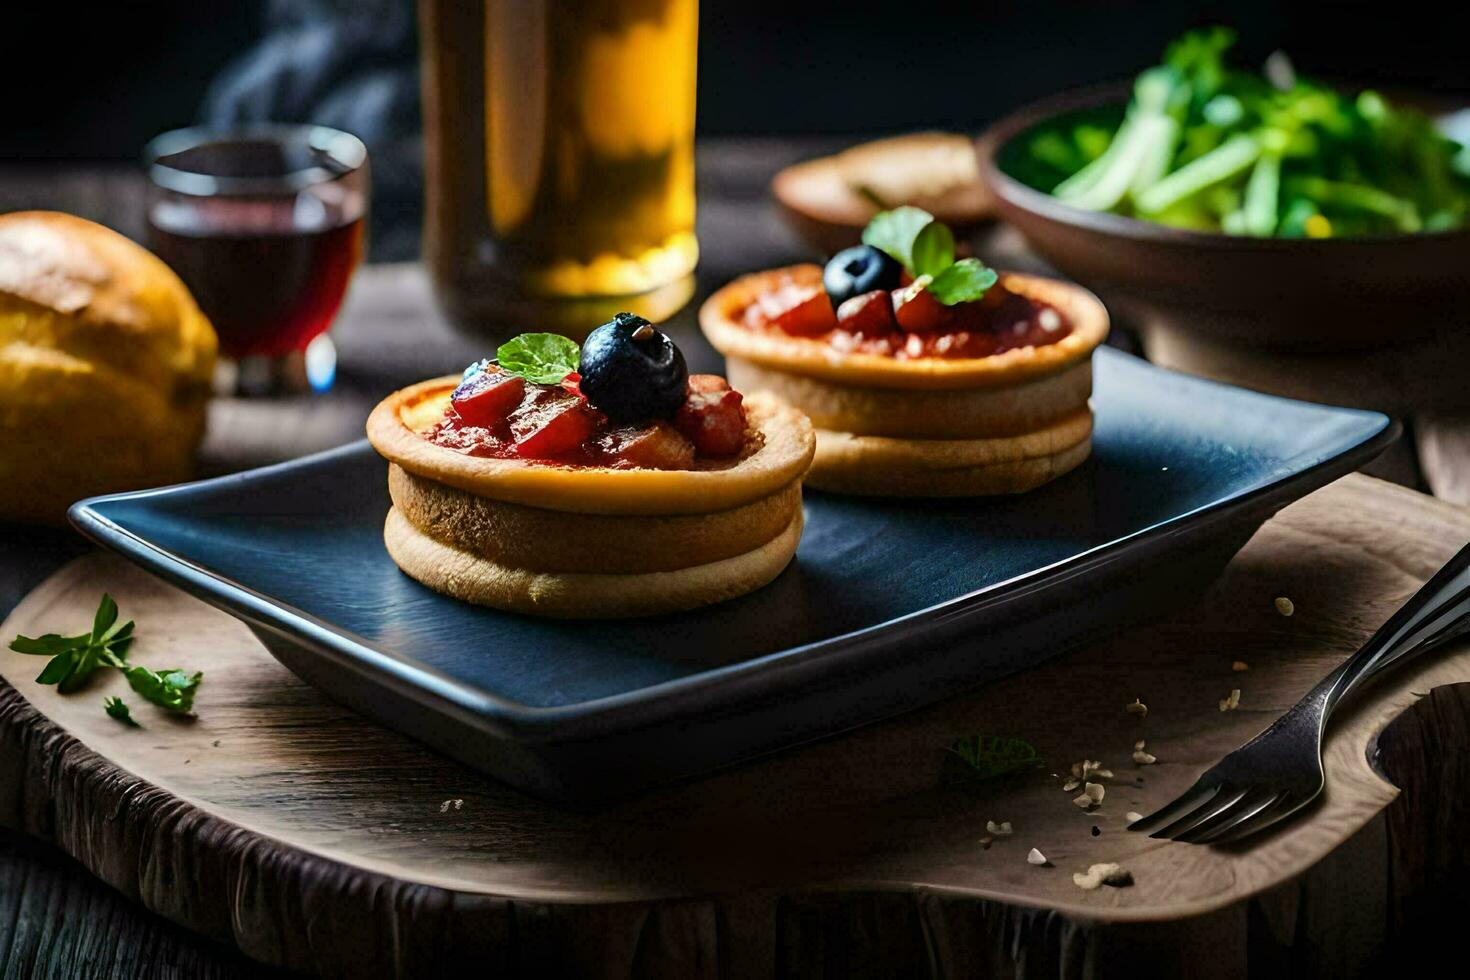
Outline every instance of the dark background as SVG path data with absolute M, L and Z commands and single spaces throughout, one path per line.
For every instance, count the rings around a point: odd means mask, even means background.
M 1219 4 L 1062 2 L 936 3 L 919 0 L 703 0 L 698 118 L 704 134 L 867 133 L 919 127 L 978 128 L 1014 105 L 1073 85 L 1124 77 L 1156 59 L 1167 40 L 1191 25 L 1220 22 L 1240 29 L 1242 56 L 1256 62 L 1277 47 L 1285 48 L 1303 71 L 1408 88 L 1428 88 L 1448 96 L 1470 94 L 1470 4 L 1359 2 L 1319 6 L 1242 2 Z M 0 161 L 68 158 L 132 160 L 151 135 L 195 120 L 211 77 L 259 40 L 271 9 L 354 8 L 348 0 L 238 1 L 158 0 L 144 4 L 39 2 L 11 4 L 6 13 L 5 122 L 0 127 Z

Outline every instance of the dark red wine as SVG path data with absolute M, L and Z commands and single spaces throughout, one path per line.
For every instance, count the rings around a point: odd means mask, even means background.
M 340 306 L 352 274 L 362 255 L 363 219 L 361 203 L 349 209 L 304 195 L 293 199 L 206 199 L 192 202 L 166 201 L 155 204 L 149 216 L 150 247 L 179 274 L 215 327 L 223 352 L 235 358 L 258 355 L 277 356 L 301 349 L 330 326 Z

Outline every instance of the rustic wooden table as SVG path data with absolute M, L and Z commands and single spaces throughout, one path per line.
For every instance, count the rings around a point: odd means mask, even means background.
M 1457 762 L 1466 723 L 1467 655 L 1439 659 L 1366 701 L 1335 735 L 1337 785 L 1318 824 L 1276 836 L 1255 856 L 1143 843 L 1119 834 L 1121 810 L 1153 806 L 1307 688 L 1470 534 L 1470 517 L 1416 494 L 1355 476 L 1273 520 L 1207 598 L 1139 631 L 940 707 L 647 800 L 615 814 L 603 845 L 594 822 L 546 813 L 481 780 L 440 795 L 443 780 L 466 782 L 463 772 L 400 741 L 370 742 L 389 754 L 394 779 L 425 771 L 421 792 L 465 800 L 463 838 L 438 826 L 418 891 L 390 898 L 349 933 L 360 959 L 342 958 L 344 945 L 251 947 L 258 956 L 310 969 L 359 966 L 410 950 L 434 968 L 455 958 L 395 932 L 466 880 L 515 882 L 520 913 L 483 919 L 520 935 L 508 966 L 531 970 L 561 949 L 560 965 L 627 973 L 804 973 L 1081 975 L 1105 967 L 1230 975 L 1290 968 L 1318 975 L 1365 970 L 1434 936 L 1436 903 L 1467 870 L 1470 777 Z M 226 944 L 261 942 L 240 922 L 235 929 L 185 880 L 159 891 L 133 838 L 78 840 L 78 816 L 47 802 L 65 768 L 33 744 L 0 759 L 0 794 L 12 807 L 4 822 L 67 845 L 64 850 L 0 830 L 0 976 L 256 976 L 270 972 Z M 217 473 L 298 455 L 358 437 L 367 406 L 400 383 L 455 368 L 480 352 L 433 316 L 422 274 L 411 265 L 365 269 L 338 326 L 339 387 L 327 397 L 271 402 L 221 401 L 214 406 L 202 466 Z M 701 154 L 702 287 L 807 253 L 776 221 L 764 193 L 764 176 L 812 146 L 726 142 Z M 1059 767 L 1104 747 L 1122 779 L 1105 814 L 1091 821 L 1050 785 L 936 789 L 935 752 L 950 736 L 995 730 L 999 718 L 1009 732 L 1031 734 Z M 0 614 L 85 547 L 67 533 L 8 528 L 0 532 Z M 1147 773 L 1126 767 L 1117 703 L 1142 683 L 1156 693 L 1150 743 L 1166 761 Z M 307 832 L 249 811 L 260 800 L 211 798 L 204 773 L 174 782 L 165 768 L 149 772 L 154 783 L 270 837 Z M 1125 857 L 1140 876 L 1134 890 L 1085 895 L 1069 883 L 1073 862 Z M 131 178 L 120 172 L 85 199 L 16 200 L 12 183 L 3 204 L 64 206 L 135 229 L 118 205 Z M 1024 863 L 1019 839 L 979 848 L 985 818 L 1011 819 L 1055 860 L 1050 879 Z M 341 838 L 325 849 L 381 848 L 370 828 L 339 817 L 314 822 L 306 812 L 306 828 Z M 759 868 L 719 860 L 745 834 L 772 845 Z M 67 719 L 52 745 L 106 746 L 107 732 Z M 295 757 L 293 767 L 350 772 L 351 739 L 329 754 Z M 288 698 L 378 739 L 378 730 L 329 708 L 299 683 Z M 25 697 L 0 702 L 0 730 L 36 731 Z M 1243 713 L 1221 716 L 1212 704 L 1232 684 L 1247 689 Z M 142 796 L 128 797 L 114 824 L 119 832 L 153 810 Z M 1032 261 L 1003 232 L 986 243 L 990 252 L 1022 265 Z M 1281 589 L 1298 599 L 1301 616 L 1281 621 L 1269 601 Z M 265 659 L 242 682 L 294 683 Z M 144 909 L 135 898 L 224 941 L 206 940 Z M 1405 792 L 1399 799 L 1367 763 L 1367 749 Z M 668 860 L 659 857 L 660 826 L 678 827 Z M 393 846 L 410 880 L 415 850 L 406 840 Z M 1240 681 L 1227 666 L 1244 649 L 1253 669 Z M 737 900 L 748 873 L 759 881 L 746 901 Z M 1415 707 L 1380 737 L 1385 723 L 1407 705 Z M 693 333 L 692 310 L 673 329 Z M 269 764 L 249 777 L 271 783 Z M 770 786 L 791 804 L 772 805 Z M 232 685 L 231 703 L 250 694 Z M 622 856 L 601 852 L 616 839 Z

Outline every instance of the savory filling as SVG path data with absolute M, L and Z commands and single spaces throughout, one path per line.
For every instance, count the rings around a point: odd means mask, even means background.
M 876 354 L 902 360 L 924 358 L 982 358 L 1014 349 L 1055 343 L 1071 332 L 1072 326 L 1056 307 L 1007 291 L 994 272 L 974 258 L 954 260 L 954 241 L 949 229 L 918 208 L 905 207 L 877 215 L 864 232 L 864 244 L 839 252 L 818 275 L 813 268 L 785 274 L 744 309 L 739 318 L 746 327 L 821 341 L 840 351 Z
M 440 421 L 423 434 L 430 442 L 467 455 L 558 465 L 686 470 L 739 457 L 750 438 L 742 396 L 716 375 L 688 375 L 682 355 L 669 339 L 641 318 L 623 314 L 593 332 L 581 350 L 571 340 L 547 334 L 525 334 L 498 348 L 497 363 L 481 361 L 468 367 Z

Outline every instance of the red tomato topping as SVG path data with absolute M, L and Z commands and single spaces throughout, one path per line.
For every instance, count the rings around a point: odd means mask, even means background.
M 692 468 L 696 454 L 696 446 L 668 422 L 660 420 L 643 427 L 627 426 L 612 430 L 598 439 L 598 449 L 609 457 L 643 468 L 675 470 Z
M 466 423 L 477 426 L 490 426 L 505 419 L 521 402 L 525 392 L 525 383 L 521 377 L 496 371 L 484 371 L 458 386 L 452 397 L 453 408 Z
M 900 327 L 908 332 L 929 332 L 941 328 L 948 318 L 949 308 L 938 302 L 920 282 L 916 282 L 893 293 L 894 315 Z
M 546 459 L 572 451 L 594 435 L 598 426 L 598 418 L 585 399 L 558 388 L 539 386 L 511 418 L 510 431 L 518 454 L 523 457 Z
M 867 336 L 877 336 L 897 329 L 891 298 L 887 290 L 875 290 L 852 298 L 844 302 L 837 310 L 837 317 L 841 328 L 851 333 Z
M 689 392 L 684 403 L 676 414 L 674 423 L 678 430 L 693 443 L 700 454 L 725 458 L 739 453 L 745 442 L 746 417 L 741 394 L 731 389 L 725 379 L 711 375 L 692 375 L 689 379 Z
M 837 319 L 827 295 L 820 285 L 799 285 L 787 282 L 780 285 L 777 289 L 761 294 L 750 308 L 763 322 L 794 336 L 816 336 L 827 332 L 837 327 Z

